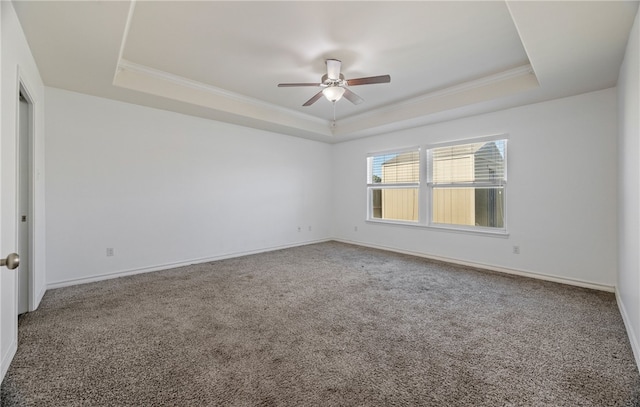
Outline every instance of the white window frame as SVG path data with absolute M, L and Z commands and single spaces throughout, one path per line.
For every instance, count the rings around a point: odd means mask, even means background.
M 497 134 L 489 136 L 463 139 L 438 143 L 427 144 L 416 147 L 383 151 L 367 154 L 367 210 L 366 221 L 371 223 L 404 225 L 412 227 L 420 227 L 447 231 L 508 237 L 508 196 L 507 187 L 509 134 Z M 507 140 L 504 152 L 504 178 L 497 183 L 485 182 L 473 182 L 472 187 L 502 187 L 504 208 L 503 217 L 503 228 L 436 223 L 432 222 L 432 199 L 434 186 L 431 180 L 432 175 L 430 167 L 431 163 L 428 158 L 430 149 L 450 146 L 492 141 Z M 418 195 L 419 217 L 417 222 L 377 218 L 373 218 L 373 189 L 390 188 L 408 188 L 418 187 Z M 419 182 L 415 184 L 385 184 L 373 183 L 371 179 L 372 170 L 369 158 L 376 156 L 388 154 L 399 154 L 419 150 Z M 440 184 L 436 187 L 446 187 L 450 184 Z M 450 187 L 460 187 L 460 184 L 451 184 Z
M 390 150 L 367 154 L 367 221 L 386 223 L 402 224 L 411 225 L 416 225 L 420 224 L 425 215 L 421 202 L 423 194 L 422 191 L 424 182 L 423 159 L 423 153 L 422 148 L 416 146 L 414 147 L 404 148 L 400 149 Z M 415 188 L 418 193 L 418 221 L 411 221 L 391 219 L 375 218 L 373 204 L 373 191 L 377 189 L 410 189 Z M 418 152 L 419 158 L 419 178 L 418 182 L 408 183 L 372 183 L 372 177 L 373 173 L 372 164 L 370 158 L 383 155 L 398 155 L 412 152 Z

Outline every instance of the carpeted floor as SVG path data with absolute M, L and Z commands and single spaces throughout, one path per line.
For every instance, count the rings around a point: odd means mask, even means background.
M 640 406 L 640 378 L 613 294 L 445 264 L 407 256 L 333 242 L 324 243 L 48 291 L 38 311 L 20 317 L 19 348 L 1 388 L 2 406 L 417 406 Z

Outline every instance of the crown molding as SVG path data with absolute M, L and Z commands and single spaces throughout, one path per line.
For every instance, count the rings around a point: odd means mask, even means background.
M 287 116 L 312 122 L 318 124 L 325 125 L 328 129 L 331 123 L 327 120 L 269 103 L 210 85 L 143 65 L 131 62 L 125 59 L 121 59 L 118 64 L 116 75 L 122 71 L 126 71 L 172 83 L 179 86 L 205 92 L 212 95 L 255 107 L 262 109 L 267 109 Z
M 451 86 L 443 88 L 403 101 L 382 107 L 359 114 L 347 117 L 339 121 L 341 125 L 356 122 L 378 116 L 382 113 L 389 113 L 407 109 L 435 99 L 443 98 L 471 91 L 516 78 L 529 75 L 535 75 L 531 65 L 527 64 L 522 66 L 514 68 L 494 74 L 473 80 L 464 82 Z
M 433 91 L 398 103 L 385 106 L 364 113 L 340 120 L 332 132 L 335 137 L 344 138 L 357 138 L 376 135 L 425 125 L 446 117 L 450 119 L 464 117 L 486 102 L 500 100 L 504 98 L 539 88 L 539 81 L 528 63 L 519 67 Z
M 136 3 L 137 0 L 131 0 L 126 20 L 118 56 L 117 61 L 118 61 L 116 71 L 115 69 L 114 77 L 112 83 L 115 83 L 117 75 L 119 71 L 118 67 L 123 58 L 125 46 L 128 39 L 131 23 L 135 9 Z

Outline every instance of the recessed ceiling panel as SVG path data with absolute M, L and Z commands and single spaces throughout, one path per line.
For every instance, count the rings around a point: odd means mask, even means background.
M 337 118 L 345 117 L 392 104 L 430 92 L 528 64 L 528 59 L 505 2 L 137 2 L 123 50 L 123 58 L 131 62 L 263 101 L 327 119 L 333 115 L 332 104 L 323 99 L 308 108 L 301 105 L 319 90 L 312 88 L 276 88 L 279 82 L 319 82 L 326 70 L 324 59 L 331 58 L 342 59 L 342 71 L 346 78 L 391 74 L 391 83 L 360 86 L 350 88 L 366 101 L 356 107 L 344 99 L 336 105 Z

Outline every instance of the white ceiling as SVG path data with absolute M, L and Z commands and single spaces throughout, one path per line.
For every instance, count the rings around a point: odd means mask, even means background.
M 13 1 L 45 85 L 327 142 L 338 142 L 468 115 L 562 97 L 615 86 L 628 35 L 638 7 L 638 1 L 568 2 L 507 1 L 435 2 L 289 1 L 281 2 L 211 1 Z M 335 104 L 336 123 L 332 104 L 323 98 L 308 108 L 301 105 L 319 90 L 313 87 L 277 88 L 281 82 L 319 82 L 326 69 L 323 61 L 328 58 L 342 59 L 342 71 L 346 79 L 389 74 L 391 83 L 351 87 L 365 102 L 357 106 L 344 99 Z

